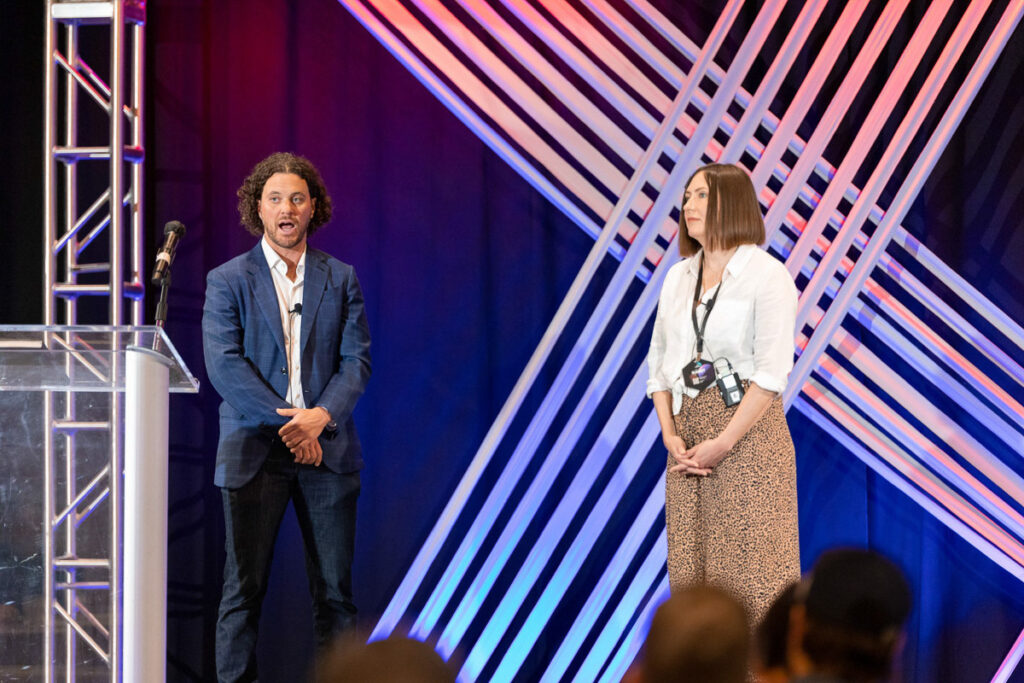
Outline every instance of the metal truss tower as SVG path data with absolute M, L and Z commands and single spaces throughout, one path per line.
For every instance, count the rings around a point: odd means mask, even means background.
M 78 297 L 107 297 L 107 318 L 87 322 L 113 325 L 143 324 L 143 108 L 145 0 L 85 1 L 47 0 L 45 37 L 44 206 L 44 324 L 78 325 Z M 121 680 L 121 568 L 123 443 L 119 428 L 123 421 L 123 398 L 100 399 L 101 394 L 50 391 L 44 405 L 48 433 L 44 436 L 44 680 Z

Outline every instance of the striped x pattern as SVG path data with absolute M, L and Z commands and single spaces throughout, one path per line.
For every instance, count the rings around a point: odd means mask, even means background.
M 842 446 L 1012 575 L 1024 582 L 1024 481 L 1009 458 L 1024 452 L 1022 329 L 902 227 L 903 220 L 1024 12 L 1024 2 L 935 0 L 919 17 L 906 17 L 909 0 L 845 2 L 828 14 L 826 1 L 742 3 L 728 0 L 700 45 L 646 0 L 522 0 L 441 2 L 437 0 L 339 0 L 350 12 L 468 127 L 595 241 L 537 348 L 376 627 L 375 639 L 401 628 L 463 661 L 460 680 L 511 680 L 531 669 L 542 680 L 619 680 L 637 652 L 652 611 L 667 594 L 662 480 L 646 475 L 661 444 L 658 423 L 644 394 L 646 333 L 663 279 L 677 256 L 678 205 L 688 173 L 707 161 L 739 163 L 749 170 L 765 211 L 769 251 L 787 264 L 801 291 L 797 320 L 797 360 L 783 401 L 829 432 Z M 1007 680 L 1024 652 L 1024 632 L 992 678 Z M 900 57 L 882 77 L 872 73 L 882 53 L 897 44 Z M 554 613 L 570 614 L 571 628 L 551 633 Z M 599 284 L 594 276 L 609 257 L 615 260 L 614 274 Z M 871 97 L 858 121 L 848 119 L 856 100 Z M 543 397 L 533 414 L 520 415 L 526 397 Z M 571 319 L 586 321 L 570 340 L 561 339 Z M 803 63 L 812 35 L 825 40 Z M 477 491 L 485 471 L 494 485 Z M 556 379 L 539 383 L 547 367 Z M 561 644 L 538 649 L 540 639 Z

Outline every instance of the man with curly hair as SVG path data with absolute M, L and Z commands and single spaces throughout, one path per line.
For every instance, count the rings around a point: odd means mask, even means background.
M 208 273 L 202 326 L 207 374 L 222 400 L 215 480 L 222 492 L 226 532 L 226 565 L 216 633 L 217 672 L 220 681 L 257 680 L 255 647 L 262 601 L 265 594 L 275 538 L 289 500 L 293 503 L 303 539 L 318 643 L 325 646 L 335 633 L 354 627 L 356 609 L 352 599 L 351 569 L 362 455 L 351 413 L 370 376 L 369 333 L 361 290 L 353 267 L 307 245 L 307 237 L 331 218 L 331 202 L 318 171 L 306 158 L 279 152 L 258 163 L 237 193 L 242 224 L 261 240 L 254 248 Z

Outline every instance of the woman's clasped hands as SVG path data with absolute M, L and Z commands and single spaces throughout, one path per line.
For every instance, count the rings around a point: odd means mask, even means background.
M 730 447 L 721 436 L 703 441 L 688 449 L 682 438 L 675 434 L 664 439 L 664 444 L 670 456 L 676 461 L 675 465 L 669 468 L 670 472 L 682 473 L 688 475 L 707 476 L 720 461 L 728 454 Z

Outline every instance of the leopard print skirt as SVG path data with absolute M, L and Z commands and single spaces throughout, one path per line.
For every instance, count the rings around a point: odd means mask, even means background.
M 753 625 L 761 619 L 777 593 L 800 576 L 795 460 L 795 451 L 779 397 L 707 477 L 671 472 L 666 473 L 666 516 L 669 580 L 673 591 L 695 582 L 711 583 L 731 591 L 744 602 Z M 676 430 L 688 447 L 721 434 L 737 407 L 726 408 L 716 387 L 709 387 L 693 399 L 685 397 L 681 412 L 674 417 Z M 668 467 L 676 462 L 669 456 Z

